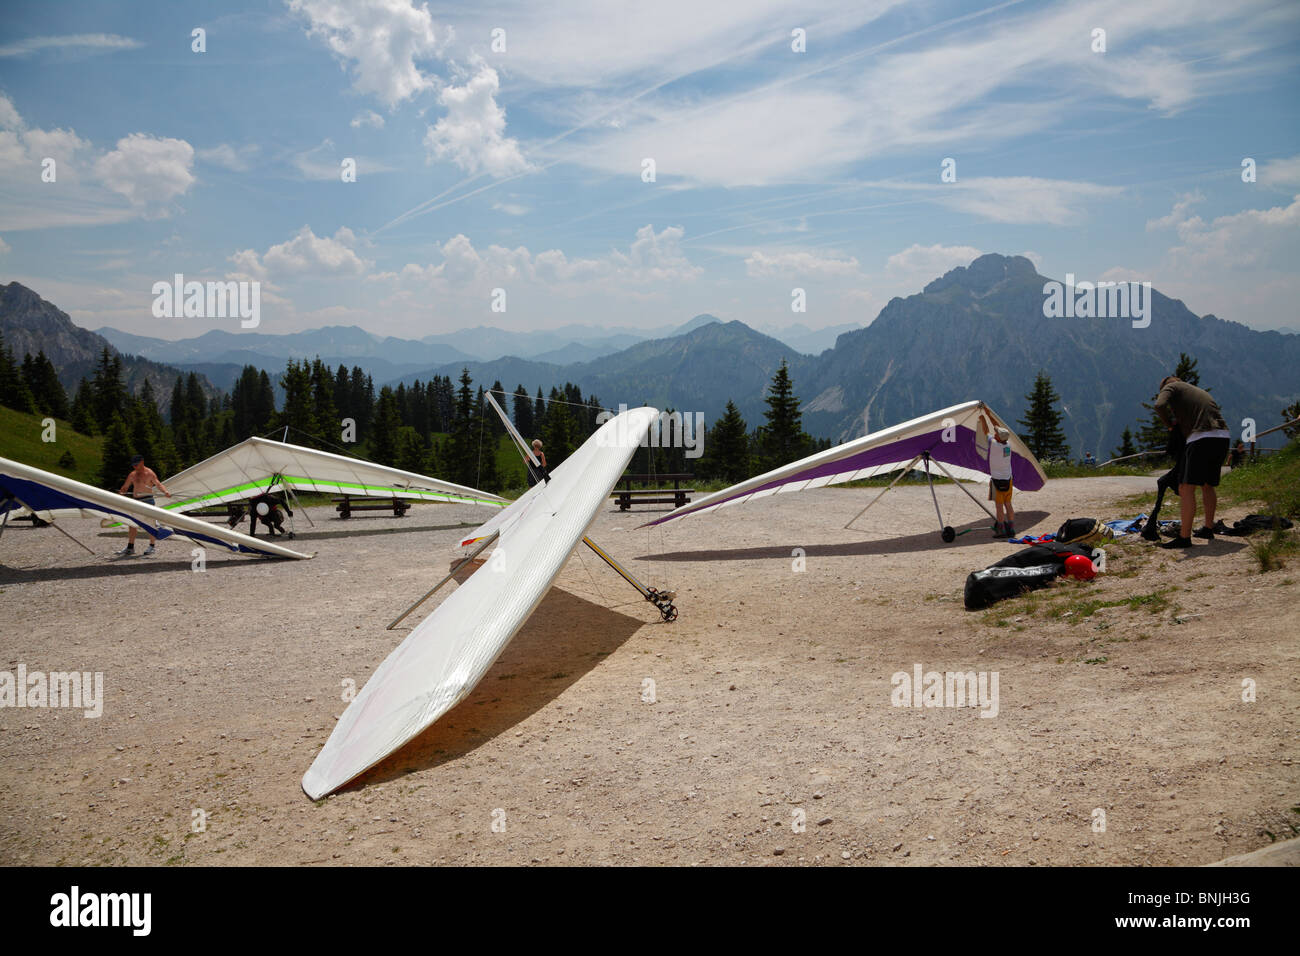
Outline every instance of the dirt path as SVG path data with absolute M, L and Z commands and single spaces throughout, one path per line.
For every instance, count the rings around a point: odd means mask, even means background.
M 444 572 L 458 531 L 486 514 L 457 506 L 417 506 L 407 518 L 335 519 L 323 508 L 296 545 L 319 554 L 298 563 L 210 555 L 206 573 L 191 573 L 187 546 L 167 542 L 156 557 L 121 563 L 92 558 L 52 531 L 10 527 L 0 542 L 0 669 L 102 671 L 103 717 L 62 709 L 0 709 L 0 862 L 36 864 L 560 863 L 1199 864 L 1256 849 L 1300 826 L 1296 736 L 1300 713 L 1300 567 L 1260 575 L 1242 543 L 1223 539 L 1184 555 L 1115 543 L 1105 576 L 969 614 L 960 605 L 964 576 L 1010 551 L 981 527 L 943 546 L 925 488 L 900 487 L 870 513 L 869 531 L 841 530 L 875 491 L 831 488 L 766 500 L 658 529 L 632 530 L 640 516 L 603 512 L 591 534 L 652 584 L 677 588 L 682 617 L 669 626 L 590 554 L 574 557 L 553 591 L 468 700 L 354 787 L 314 805 L 298 785 L 342 710 L 345 681 L 359 686 L 403 636 L 382 626 Z M 1155 485 L 1152 479 L 1096 478 L 1052 481 L 1042 493 L 1017 495 L 1021 530 L 1048 531 L 1072 515 L 1116 516 L 1105 503 Z M 982 718 L 978 707 L 893 707 L 891 677 L 921 670 L 998 672 L 997 717 Z M 103 555 L 119 545 L 87 519 L 66 528 Z M 974 507 L 950 488 L 941 492 L 954 524 L 974 518 Z M 1243 703 L 1243 681 L 1254 681 L 1256 701 Z

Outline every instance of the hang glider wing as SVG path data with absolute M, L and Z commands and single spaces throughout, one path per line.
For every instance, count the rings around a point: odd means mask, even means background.
M 37 514 L 67 510 L 102 514 L 116 520 L 131 522 L 156 538 L 162 539 L 177 534 L 192 540 L 228 548 L 232 551 L 304 559 L 311 556 L 185 515 L 173 512 L 7 459 L 0 458 L 0 512 L 26 508 Z
M 167 506 L 167 510 L 183 511 L 253 498 L 275 487 L 287 486 L 296 490 L 368 497 L 463 503 L 505 507 L 506 499 L 461 485 L 341 455 L 256 437 L 247 439 L 183 471 L 163 483 L 178 501 Z
M 338 721 L 326 744 L 301 781 L 304 790 L 313 800 L 334 791 L 411 740 L 471 692 L 548 591 L 617 481 L 658 413 L 655 408 L 636 408 L 611 419 L 551 473 L 551 482 L 538 485 L 493 518 L 500 535 L 488 560 L 421 622 L 378 668 Z
M 1010 434 L 1013 486 L 1022 491 L 1040 490 L 1047 478 L 1032 453 L 1004 421 L 979 401 L 969 401 L 869 434 L 705 496 L 642 526 L 646 527 L 739 504 L 761 497 L 869 478 L 917 466 L 927 452 L 932 460 L 941 463 L 954 478 L 979 481 L 988 479 L 988 440 L 978 425 L 981 411 L 991 428 L 1001 427 Z

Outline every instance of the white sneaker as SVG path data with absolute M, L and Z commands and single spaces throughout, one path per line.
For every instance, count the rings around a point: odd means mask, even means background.
M 115 554 L 125 556 L 134 554 L 134 545 L 128 545 L 115 552 Z
M 155 552 L 155 545 L 151 543 L 145 550 L 143 553 L 143 556 L 152 556 Z

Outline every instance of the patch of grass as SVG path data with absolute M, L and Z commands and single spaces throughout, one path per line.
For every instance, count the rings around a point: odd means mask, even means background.
M 1223 477 L 1219 486 L 1220 501 L 1232 504 L 1266 503 L 1266 512 L 1294 517 L 1300 515 L 1300 438 L 1293 440 L 1280 451 L 1239 467 Z
M 102 438 L 85 436 L 75 431 L 70 422 L 55 420 L 55 442 L 42 441 L 44 415 L 23 413 L 6 407 L 0 407 L 0 456 L 80 481 L 97 487 L 99 483 L 99 472 L 102 461 Z M 66 452 L 71 452 L 76 467 L 69 468 L 59 463 Z
M 1153 592 L 1114 599 L 1087 598 L 1055 603 L 1048 611 L 1048 616 L 1057 619 L 1069 619 L 1071 624 L 1076 624 L 1080 621 L 1091 616 L 1103 608 L 1127 606 L 1131 611 L 1143 608 L 1155 615 L 1171 607 L 1171 603 L 1165 595 L 1175 590 L 1175 587 L 1166 587 Z
M 1276 529 L 1267 536 L 1256 536 L 1250 543 L 1250 550 L 1262 573 L 1279 570 L 1286 566 L 1286 558 L 1300 550 L 1300 542 L 1290 530 Z

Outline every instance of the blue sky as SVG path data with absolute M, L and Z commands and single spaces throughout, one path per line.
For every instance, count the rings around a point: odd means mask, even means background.
M 244 278 L 262 283 L 262 333 L 344 324 L 408 338 L 479 325 L 531 330 L 567 324 L 664 327 L 705 311 L 766 329 L 870 322 L 888 301 L 985 252 L 1029 255 L 1046 276 L 1145 280 L 1194 309 L 1262 328 L 1300 329 L 1300 70 L 1300 5 L 1291 2 L 1087 1 L 1064 3 L 734 2 L 413 4 L 410 0 L 263 0 L 249 3 L 47 3 L 8 7 L 0 52 L 0 279 L 28 284 L 83 324 L 175 339 L 239 325 L 230 319 L 155 319 L 152 284 L 180 272 L 188 279 Z M 791 289 L 806 290 L 807 312 L 791 312 Z M 956 182 L 940 182 L 943 159 L 955 159 Z M 343 159 L 356 160 L 356 182 L 340 181 Z M 506 289 L 506 312 L 490 311 L 495 288 Z M 43 159 L 55 159 L 56 182 L 41 182 Z M 195 27 L 206 30 L 206 53 L 191 50 Z M 1256 182 L 1241 181 L 1245 157 L 1256 161 Z M 655 182 L 643 182 L 644 159 L 655 160 Z

